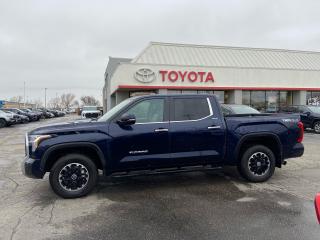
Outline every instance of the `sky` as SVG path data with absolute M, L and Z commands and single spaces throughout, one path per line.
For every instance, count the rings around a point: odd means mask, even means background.
M 134 58 L 147 46 L 150 41 L 178 43 L 203 44 L 225 46 L 254 47 L 320 51 L 320 0 L 230 0 L 226 1 L 218 0 L 204 1 L 196 0 L 163 0 L 159 1 L 143 0 L 132 1 L 64 0 L 0 0 L 0 99 L 9 99 L 14 96 L 24 96 L 24 83 L 26 92 L 26 100 L 39 100 L 44 102 L 45 88 L 47 88 L 47 101 L 64 93 L 74 93 L 78 99 L 84 95 L 92 95 L 101 101 L 104 82 L 104 74 L 108 61 L 108 56 Z

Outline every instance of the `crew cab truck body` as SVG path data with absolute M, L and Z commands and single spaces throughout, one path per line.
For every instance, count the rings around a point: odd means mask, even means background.
M 304 148 L 302 144 L 303 134 L 303 126 L 297 115 L 274 115 L 260 114 L 223 116 L 220 106 L 215 96 L 211 95 L 154 95 L 127 99 L 109 111 L 97 121 L 85 122 L 73 122 L 38 128 L 26 134 L 26 155 L 22 168 L 26 176 L 37 178 L 42 178 L 46 172 L 50 172 L 50 183 L 54 191 L 59 195 L 66 198 L 80 197 L 90 192 L 96 184 L 98 169 L 102 170 L 104 175 L 124 175 L 194 170 L 220 167 L 226 165 L 237 166 L 242 176 L 252 182 L 264 182 L 272 176 L 276 167 L 281 167 L 287 158 L 299 157 L 303 154 Z

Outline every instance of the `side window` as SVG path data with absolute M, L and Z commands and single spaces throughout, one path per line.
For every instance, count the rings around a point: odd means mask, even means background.
M 221 109 L 224 116 L 226 116 L 232 114 L 232 112 L 224 106 L 221 106 Z
M 206 98 L 176 98 L 172 100 L 173 106 L 173 113 L 171 117 L 171 121 L 176 121 L 195 120 L 200 119 L 204 117 L 209 116 L 210 114 L 209 106 Z
M 290 110 L 292 110 L 290 112 L 294 113 L 298 113 L 299 111 L 297 106 L 291 106 Z
M 299 106 L 299 113 L 304 113 L 308 111 L 307 108 L 306 108 L 303 106 Z
M 149 99 L 138 103 L 128 110 L 126 113 L 135 115 L 136 119 L 136 123 L 160 122 L 163 122 L 164 118 L 164 99 Z

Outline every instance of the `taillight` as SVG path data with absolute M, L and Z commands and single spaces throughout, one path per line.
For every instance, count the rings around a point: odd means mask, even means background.
M 297 139 L 297 142 L 300 143 L 303 141 L 304 133 L 304 127 L 302 122 L 300 120 L 298 123 L 299 133 L 299 135 Z

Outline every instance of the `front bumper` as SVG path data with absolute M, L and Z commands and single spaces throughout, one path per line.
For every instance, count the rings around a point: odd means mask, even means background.
M 7 125 L 11 125 L 16 124 L 16 120 L 14 118 L 10 118 L 9 120 L 8 118 Z
M 40 165 L 40 160 L 30 158 L 26 156 L 21 165 L 21 169 L 23 174 L 28 177 L 33 178 L 43 178 L 43 177 L 45 173 L 41 170 Z

